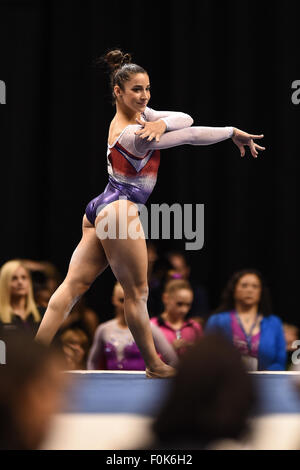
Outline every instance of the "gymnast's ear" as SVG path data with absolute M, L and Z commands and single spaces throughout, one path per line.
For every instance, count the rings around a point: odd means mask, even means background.
M 115 98 L 120 98 L 122 93 L 122 91 L 119 85 L 115 85 L 113 89 L 114 94 Z

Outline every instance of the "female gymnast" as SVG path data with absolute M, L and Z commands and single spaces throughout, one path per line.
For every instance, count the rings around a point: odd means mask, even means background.
M 155 186 L 160 159 L 160 150 L 185 144 L 198 145 L 208 145 L 231 138 L 240 150 L 241 156 L 245 156 L 245 146 L 249 146 L 253 157 L 257 157 L 258 151 L 265 149 L 254 143 L 253 139 L 261 139 L 264 135 L 252 135 L 232 127 L 192 127 L 193 119 L 185 113 L 155 111 L 147 106 L 150 99 L 150 83 L 148 74 L 145 69 L 131 62 L 131 56 L 118 50 L 112 50 L 103 57 L 111 72 L 111 84 L 116 112 L 109 129 L 107 158 L 109 181 L 104 192 L 95 198 L 87 205 L 82 225 L 82 238 L 71 258 L 66 278 L 52 296 L 36 337 L 37 341 L 49 344 L 63 321 L 79 298 L 87 291 L 93 282 L 109 265 L 124 290 L 125 297 L 124 308 L 127 323 L 145 361 L 147 377 L 167 377 L 174 374 L 174 369 L 160 360 L 155 349 L 147 309 L 148 286 L 147 281 L 147 254 L 145 237 L 136 238 L 131 236 L 128 228 L 125 237 L 111 237 L 103 236 L 103 230 L 99 229 L 103 224 L 103 219 L 115 215 L 117 234 L 122 221 L 126 221 L 125 227 L 130 227 L 131 222 L 138 219 L 138 204 L 144 204 Z

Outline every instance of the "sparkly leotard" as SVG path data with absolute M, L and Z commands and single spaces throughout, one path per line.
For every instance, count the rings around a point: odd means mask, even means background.
M 111 370 L 145 370 L 145 364 L 129 328 L 121 328 L 117 319 L 113 319 L 98 326 L 94 336 L 93 344 L 90 351 L 87 366 L 88 369 L 97 370 L 100 364 L 106 369 Z M 158 327 L 154 324 L 150 324 L 155 346 L 157 351 L 161 356 L 165 362 L 171 365 L 176 365 L 177 359 L 177 355 L 174 349 L 168 342 Z
M 112 145 L 108 145 L 107 156 L 107 162 L 109 178 L 108 184 L 103 192 L 88 203 L 85 213 L 89 221 L 94 225 L 96 217 L 105 206 L 119 199 L 127 199 L 136 203 L 145 204 L 155 186 L 160 159 L 160 149 L 173 147 L 185 144 L 198 145 L 207 145 L 227 139 L 232 136 L 233 127 L 190 127 L 193 123 L 193 119 L 188 115 L 180 112 L 156 111 L 147 107 L 141 117 L 146 121 L 155 121 L 160 119 L 164 121 L 167 127 L 166 131 L 161 137 L 159 142 L 154 141 L 150 142 L 134 134 L 141 126 L 139 125 L 128 125 Z

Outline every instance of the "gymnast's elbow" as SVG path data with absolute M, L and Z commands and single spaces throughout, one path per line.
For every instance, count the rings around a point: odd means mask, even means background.
M 191 127 L 193 125 L 194 121 L 193 119 L 189 114 L 185 113 L 180 113 L 181 117 L 186 120 L 186 125 L 187 127 Z

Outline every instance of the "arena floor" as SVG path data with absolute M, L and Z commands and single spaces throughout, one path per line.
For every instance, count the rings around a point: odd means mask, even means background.
M 67 372 L 68 389 L 63 410 L 54 420 L 47 440 L 44 444 L 43 449 L 71 450 L 80 449 L 99 449 L 114 450 L 146 448 L 151 439 L 150 425 L 168 390 L 169 380 L 151 380 L 146 378 L 144 372 L 86 371 Z M 300 372 L 254 372 L 254 379 L 259 391 L 259 404 L 252 418 L 254 432 L 252 437 L 241 444 L 229 441 L 220 442 L 214 447 L 220 449 L 300 449 L 300 393 L 295 385 L 300 384 Z

